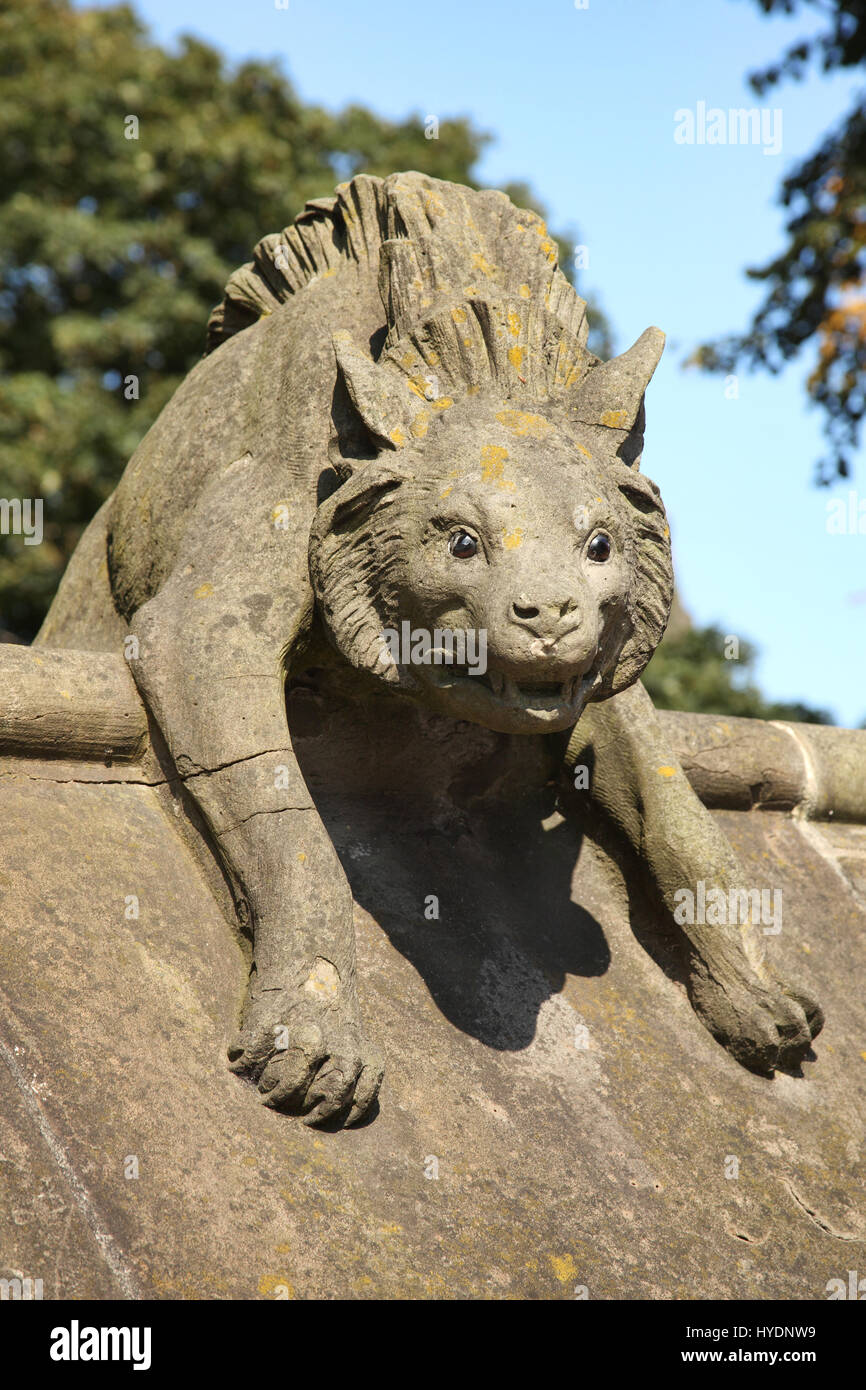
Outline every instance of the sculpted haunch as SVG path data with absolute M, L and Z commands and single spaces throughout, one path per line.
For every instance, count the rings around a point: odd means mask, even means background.
M 673 593 L 669 534 L 658 489 L 638 471 L 644 429 L 644 393 L 663 349 L 663 334 L 651 327 L 626 354 L 603 364 L 587 351 L 585 305 L 561 273 L 543 223 L 496 192 L 476 192 L 409 172 L 381 180 L 362 175 L 308 206 L 292 226 L 258 244 L 253 262 L 234 273 L 210 325 L 209 353 L 184 382 L 134 455 L 119 485 L 82 539 L 38 640 L 53 646 L 119 648 L 130 631 L 140 640 L 131 669 L 187 789 L 201 810 L 254 940 L 254 962 L 242 1031 L 229 1053 L 233 1069 L 257 1082 L 268 1104 L 318 1122 L 338 1116 L 352 1124 L 370 1111 L 382 1080 L 383 1060 L 363 1034 L 355 993 L 352 894 L 292 753 L 284 681 L 317 643 L 365 690 L 371 682 L 450 718 L 530 737 L 573 729 L 567 761 L 592 765 L 591 804 L 641 856 L 669 914 L 682 888 L 739 889 L 745 884 L 734 853 L 676 765 L 638 678 L 663 634 Z M 798 1064 L 823 1022 L 817 1004 L 769 972 L 757 926 L 682 925 L 692 1004 L 704 1023 L 742 1064 L 764 1072 Z M 407 623 L 412 631 L 484 632 L 487 644 L 484 674 L 450 662 L 395 662 L 382 634 Z

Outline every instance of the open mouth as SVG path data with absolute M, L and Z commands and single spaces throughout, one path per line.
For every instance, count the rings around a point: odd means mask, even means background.
M 518 682 L 501 672 L 491 669 L 482 674 L 473 674 L 467 666 L 452 665 L 437 672 L 437 684 L 445 688 L 468 684 L 477 689 L 482 688 L 500 703 L 525 710 L 552 711 L 570 707 L 577 703 L 592 684 L 593 678 L 591 673 L 576 675 L 565 681 L 544 681 Z

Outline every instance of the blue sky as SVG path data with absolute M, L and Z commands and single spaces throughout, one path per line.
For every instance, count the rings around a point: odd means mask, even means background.
M 550 210 L 553 227 L 576 229 L 590 256 L 581 284 L 597 293 L 614 326 L 620 351 L 652 323 L 668 333 L 668 348 L 648 394 L 648 435 L 642 468 L 659 484 L 671 519 L 679 590 L 694 619 L 759 643 L 757 678 L 767 696 L 828 707 L 841 724 L 859 723 L 866 715 L 866 535 L 827 533 L 827 502 L 854 489 L 866 500 L 866 464 L 859 458 L 853 480 L 824 491 L 811 486 L 813 464 L 823 451 L 819 416 L 807 407 L 803 386 L 810 364 L 805 358 L 779 376 L 742 375 L 737 399 L 727 399 L 723 379 L 681 369 L 695 343 L 745 326 L 761 292 L 743 276 L 745 266 L 762 264 L 782 248 L 783 215 L 774 198 L 783 175 L 851 105 L 859 85 L 850 75 L 785 85 L 758 100 L 744 78 L 818 23 L 816 15 L 766 21 L 752 0 L 592 0 L 582 9 L 572 0 L 441 0 L 411 5 L 383 0 L 289 0 L 286 9 L 266 0 L 137 0 L 135 7 L 163 43 L 187 30 L 212 42 L 232 57 L 278 57 L 303 99 L 336 108 L 356 100 L 389 117 L 466 115 L 497 138 L 484 157 L 478 175 L 489 186 L 519 178 L 529 181 Z M 769 155 L 760 144 L 677 144 L 675 111 L 713 108 L 764 106 L 781 110 L 782 149 Z

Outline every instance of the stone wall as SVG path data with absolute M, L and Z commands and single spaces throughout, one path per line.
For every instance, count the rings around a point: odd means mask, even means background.
M 828 1014 L 804 1074 L 761 1078 L 742 1069 L 699 1025 L 686 998 L 673 940 L 650 945 L 645 928 L 655 910 L 630 864 L 558 816 L 550 777 L 530 741 L 459 730 L 408 709 L 402 723 L 298 693 L 293 727 L 305 776 L 346 866 L 355 895 L 362 1009 L 388 1060 L 378 1116 L 359 1130 L 319 1132 L 263 1107 L 256 1092 L 226 1070 L 225 1047 L 238 1022 L 249 958 L 218 868 L 158 754 L 122 660 L 0 647 L 0 805 L 4 850 L 0 872 L 0 1278 L 42 1278 L 45 1298 L 575 1298 L 825 1298 L 827 1282 L 866 1262 L 864 1159 L 866 1107 L 866 733 L 666 714 L 670 735 L 691 780 L 731 837 L 756 886 L 782 890 L 783 928 L 766 941 L 787 973 L 808 979 Z M 431 894 L 438 900 L 439 919 L 424 916 Z

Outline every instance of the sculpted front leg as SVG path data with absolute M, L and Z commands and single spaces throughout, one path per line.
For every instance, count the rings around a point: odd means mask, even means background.
M 376 1098 L 383 1071 L 380 1053 L 363 1039 L 355 985 L 355 956 L 351 893 L 336 854 L 299 771 L 288 737 L 281 670 L 273 646 L 232 665 L 223 642 L 197 641 L 193 617 L 162 594 L 136 614 L 133 625 L 142 645 L 135 676 L 154 712 L 177 767 L 207 823 L 234 890 L 240 916 L 252 926 L 254 959 L 242 1029 L 228 1051 L 232 1070 L 256 1082 L 268 1106 L 302 1114 L 307 1123 L 317 1123 L 341 1114 L 351 1124 L 366 1115 Z
M 719 925 L 689 920 L 681 909 L 684 889 L 695 895 L 701 882 L 708 897 L 715 888 L 726 895 L 748 889 L 745 873 L 727 840 L 692 789 L 663 736 L 652 702 L 640 682 L 610 700 L 589 707 L 573 732 L 568 751 L 569 767 L 593 762 L 590 791 L 593 803 L 622 832 L 650 871 L 665 904 L 682 933 L 687 948 L 690 1002 L 706 1027 L 744 1066 L 769 1074 L 778 1066 L 797 1066 L 824 1024 L 820 1006 L 802 989 L 780 980 L 765 962 L 762 926 L 746 914 L 746 921 L 725 920 Z
M 363 1040 L 356 990 L 352 896 L 339 860 L 299 772 L 291 748 L 285 745 L 211 774 L 192 777 L 186 782 L 207 816 L 223 858 L 236 879 L 243 912 L 249 914 L 254 934 L 254 962 L 241 1032 L 228 1049 L 232 1070 L 255 1081 L 270 1107 L 302 1113 L 310 1124 L 346 1111 L 349 1124 L 362 1117 L 375 1099 L 383 1073 L 380 1055 Z
M 347 1124 L 366 1115 L 378 1092 L 383 1070 L 380 1054 L 363 1040 L 355 981 L 355 952 L 352 897 L 342 867 L 288 749 L 281 749 L 277 766 L 272 753 L 266 756 L 261 780 L 289 777 L 289 785 L 278 798 L 288 797 L 292 804 L 279 809 L 256 809 L 244 823 L 217 834 L 225 860 L 243 866 L 243 884 L 254 927 L 254 965 L 241 1033 L 228 1049 L 232 1070 L 256 1080 L 268 1106 L 302 1113 L 310 1124 L 347 1110 Z M 243 773 L 255 782 L 258 774 L 253 764 L 243 764 Z M 257 803 L 263 799 L 258 786 L 248 788 Z

